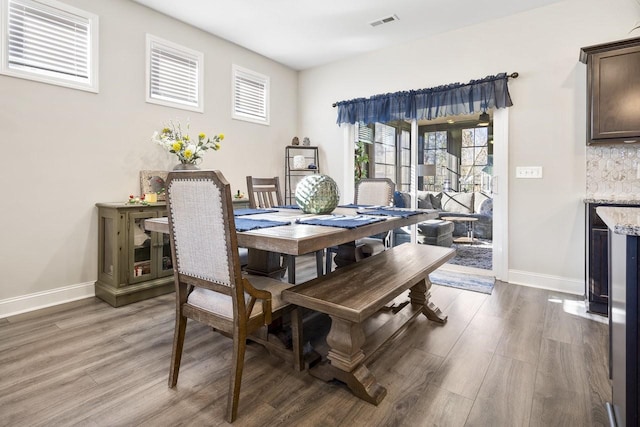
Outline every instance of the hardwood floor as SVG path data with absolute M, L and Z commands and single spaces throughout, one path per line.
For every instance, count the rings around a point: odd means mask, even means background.
M 574 313 L 580 305 L 580 297 L 497 282 L 492 295 L 433 286 L 432 298 L 450 318 L 443 327 L 420 317 L 368 365 L 389 393 L 377 407 L 355 398 L 341 382 L 325 383 L 302 372 L 295 372 L 257 344 L 250 344 L 247 350 L 237 426 L 547 426 L 607 426 L 604 403 L 612 398 L 607 369 L 608 325 Z M 181 371 L 176 390 L 167 387 L 174 320 L 174 303 L 172 294 L 117 308 L 93 298 L 0 320 L 0 426 L 125 426 L 224 425 L 231 341 L 195 322 L 188 325 Z M 314 276 L 315 262 L 313 258 L 298 260 L 298 280 Z

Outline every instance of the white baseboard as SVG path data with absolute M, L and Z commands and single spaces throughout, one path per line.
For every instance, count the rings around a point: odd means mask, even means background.
M 94 282 L 86 282 L 88 283 L 77 284 L 31 294 L 0 300 L 0 318 L 3 318 L 60 304 L 95 296 Z
M 509 283 L 544 289 L 578 295 L 585 295 L 585 283 L 583 279 L 579 279 L 562 277 L 516 270 L 509 270 Z

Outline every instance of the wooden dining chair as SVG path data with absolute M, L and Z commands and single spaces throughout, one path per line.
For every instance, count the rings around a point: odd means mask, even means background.
M 276 280 L 259 276 L 246 276 L 241 272 L 232 204 L 230 185 L 219 171 L 182 171 L 169 173 L 166 185 L 170 238 L 176 293 L 176 314 L 174 338 L 169 378 L 169 387 L 174 388 L 177 383 L 188 318 L 208 325 L 224 335 L 233 338 L 233 349 L 226 414 L 226 421 L 232 422 L 236 420 L 247 337 L 269 324 L 274 319 L 295 308 L 282 301 L 280 293 L 292 285 Z M 293 349 L 294 361 L 300 361 L 301 349 L 299 337 L 299 322 L 292 321 Z M 298 319 L 297 313 L 291 317 Z
M 279 177 L 267 178 L 258 178 L 250 176 L 246 176 L 250 207 L 253 208 L 270 208 L 283 205 L 283 200 L 280 188 Z
M 390 178 L 370 178 L 360 180 L 356 183 L 355 190 L 354 203 L 358 205 L 393 206 L 393 196 L 395 189 L 395 184 Z M 375 236 L 359 239 L 356 243 L 357 246 L 361 246 L 363 253 L 367 256 L 375 255 L 385 250 L 391 246 L 393 233 L 390 231 L 381 236 Z M 331 271 L 333 254 L 337 253 L 337 247 L 330 247 L 326 252 L 325 269 L 327 273 Z
M 249 207 L 254 209 L 259 208 L 271 208 L 284 205 L 278 177 L 268 178 L 259 178 L 251 176 L 246 176 L 247 189 L 249 198 Z M 282 277 L 285 274 L 288 263 L 288 255 L 282 253 L 280 266 L 282 273 Z
M 259 178 L 251 176 L 246 177 L 250 208 L 272 208 L 278 206 L 283 206 L 283 200 L 278 177 L 268 178 Z M 317 271 L 318 275 L 322 275 L 322 267 L 324 251 L 318 251 L 316 255 Z M 289 265 L 290 260 L 295 263 L 295 258 L 291 259 L 289 255 L 282 254 L 282 269 L 283 275 Z

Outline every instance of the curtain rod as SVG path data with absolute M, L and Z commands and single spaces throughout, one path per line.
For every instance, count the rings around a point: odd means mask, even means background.
M 514 78 L 512 79 L 518 78 L 519 74 L 518 72 L 514 72 L 506 76 L 508 78 Z M 460 85 L 460 87 L 465 86 L 467 86 L 476 83 L 468 83 Z M 336 102 L 332 104 L 332 107 L 336 107 L 338 103 Z

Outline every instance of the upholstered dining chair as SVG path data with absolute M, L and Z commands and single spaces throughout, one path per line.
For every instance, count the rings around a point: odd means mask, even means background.
M 176 293 L 176 319 L 169 379 L 169 387 L 174 388 L 177 383 L 188 318 L 208 325 L 224 335 L 234 338 L 226 413 L 226 421 L 232 422 L 236 420 L 247 338 L 252 333 L 266 327 L 273 319 L 294 308 L 280 298 L 281 291 L 292 285 L 265 277 L 243 275 L 240 265 L 232 204 L 230 185 L 219 171 L 181 171 L 169 173 L 166 184 L 170 237 Z M 300 360 L 299 323 L 292 320 L 292 327 L 294 360 Z
M 279 177 L 267 178 L 259 178 L 251 176 L 246 176 L 247 185 L 247 189 L 249 196 L 249 203 L 251 208 L 270 208 L 278 206 L 283 206 L 283 199 L 280 188 Z M 317 269 L 318 275 L 322 275 L 322 258 L 325 251 L 319 251 L 316 255 Z M 282 266 L 283 276 L 288 264 L 290 255 L 282 254 Z
M 393 205 L 393 196 L 395 189 L 395 184 L 390 178 L 369 178 L 359 180 L 356 184 L 355 189 L 354 204 L 359 205 L 389 206 Z M 362 246 L 362 252 L 368 256 L 378 254 L 393 245 L 391 240 L 393 235 L 391 231 L 382 236 L 369 237 L 360 239 L 356 242 L 356 246 Z M 331 271 L 332 263 L 332 255 L 337 252 L 337 247 L 327 248 L 325 267 L 327 273 Z

